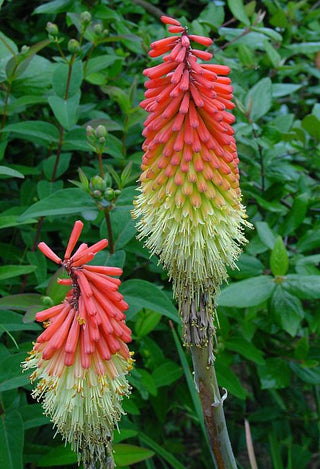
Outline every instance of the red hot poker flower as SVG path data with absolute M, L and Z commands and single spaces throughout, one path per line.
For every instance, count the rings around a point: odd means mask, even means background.
M 238 159 L 234 131 L 231 126 L 235 119 L 228 111 L 233 109 L 231 80 L 227 76 L 231 70 L 227 66 L 210 63 L 204 63 L 212 58 L 212 53 L 197 49 L 197 43 L 209 47 L 213 41 L 209 38 L 190 34 L 177 20 L 162 16 L 163 21 L 175 35 L 153 42 L 149 53 L 151 57 L 162 57 L 162 63 L 146 69 L 143 73 L 148 79 L 145 84 L 145 99 L 140 104 L 149 114 L 145 122 L 141 181 L 140 194 L 135 202 L 134 216 L 139 218 L 137 227 L 151 252 L 158 255 L 173 280 L 175 293 L 181 307 L 186 298 L 199 304 L 199 297 L 204 293 L 210 297 L 227 277 L 226 266 L 235 267 L 235 260 L 241 251 L 239 245 L 244 244 L 243 226 L 247 224 L 245 210 L 241 203 L 239 183 Z
M 120 279 L 113 277 L 123 274 L 121 269 L 113 267 L 86 265 L 96 254 L 107 246 L 107 240 L 104 239 L 89 247 L 84 243 L 71 255 L 83 228 L 82 221 L 76 221 L 65 252 L 64 260 L 60 259 L 45 243 L 41 242 L 38 247 L 48 258 L 65 268 L 70 278 L 58 279 L 58 283 L 71 286 L 70 290 L 61 304 L 37 313 L 36 320 L 44 323 L 45 329 L 38 338 L 30 355 L 23 364 L 24 369 L 37 368 L 30 377 L 31 381 L 40 380 L 32 395 L 36 398 L 44 398 L 43 406 L 46 414 L 50 416 L 58 430 L 87 463 L 106 460 L 113 428 L 122 413 L 121 402 L 123 395 L 129 395 L 129 385 L 124 376 L 132 369 L 132 360 L 126 343 L 131 342 L 131 331 L 125 324 L 125 310 L 129 307 L 119 292 Z

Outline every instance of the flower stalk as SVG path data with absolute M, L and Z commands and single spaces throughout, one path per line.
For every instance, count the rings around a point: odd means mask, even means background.
M 191 350 L 197 388 L 200 395 L 206 428 L 212 451 L 212 455 L 218 469 L 236 469 L 236 464 L 229 438 L 214 367 L 213 339 L 215 332 L 215 297 L 219 290 L 221 283 L 227 279 L 227 267 L 236 268 L 235 262 L 241 253 L 241 247 L 245 242 L 244 227 L 249 226 L 239 186 L 239 162 L 232 124 L 236 118 L 228 111 L 234 109 L 231 81 L 228 77 L 230 70 L 226 65 L 207 63 L 214 56 L 200 47 L 209 47 L 213 41 L 209 38 L 192 34 L 175 19 L 164 16 L 160 18 L 173 35 L 152 43 L 149 56 L 155 58 L 162 57 L 162 62 L 143 71 L 147 78 L 145 98 L 140 104 L 149 114 L 145 122 L 140 194 L 135 201 L 134 217 L 138 219 L 137 226 L 139 236 L 152 253 L 158 255 L 172 280 L 174 293 L 183 325 L 183 341 Z
M 224 398 L 221 397 L 215 372 L 214 363 L 211 363 L 211 351 L 209 346 L 192 347 L 191 352 L 195 377 L 195 382 L 200 396 L 204 419 L 213 458 L 217 469 L 237 469 L 236 462 L 233 453 L 229 437 L 223 409 L 223 404 Z

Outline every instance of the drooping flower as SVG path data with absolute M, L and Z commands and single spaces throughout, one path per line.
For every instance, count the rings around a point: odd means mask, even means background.
M 125 311 L 128 307 L 119 291 L 120 280 L 114 277 L 122 274 L 121 268 L 87 265 L 97 253 L 108 245 L 106 238 L 89 247 L 83 242 L 71 257 L 83 227 L 82 221 L 76 221 L 62 261 L 43 241 L 37 246 L 47 257 L 64 268 L 70 278 L 58 279 L 58 283 L 72 287 L 62 303 L 37 313 L 36 320 L 44 323 L 45 330 L 41 333 L 28 357 L 23 364 L 24 370 L 35 369 L 30 377 L 31 382 L 39 380 L 32 396 L 37 399 L 43 398 L 43 407 L 45 412 L 51 419 L 57 430 L 79 455 L 88 466 L 94 462 L 105 463 L 110 447 L 113 429 L 122 414 L 121 399 L 129 393 L 129 384 L 124 376 L 131 370 L 133 360 L 126 344 L 131 341 L 131 331 L 125 324 Z
M 241 195 L 239 184 L 238 158 L 232 124 L 236 118 L 228 111 L 234 108 L 231 81 L 227 76 L 230 71 L 229 66 L 204 63 L 212 58 L 212 53 L 195 48 L 190 44 L 212 45 L 212 39 L 191 34 L 176 19 L 162 16 L 162 22 L 169 25 L 169 32 L 176 34 L 152 43 L 149 57 L 162 57 L 163 63 L 144 70 L 144 75 L 150 79 L 146 83 L 145 100 L 139 104 L 150 114 L 145 120 L 142 169 L 140 193 L 135 202 L 134 216 L 140 219 L 137 224 L 140 239 L 144 239 L 152 254 L 157 254 L 173 281 L 174 291 L 181 309 L 187 300 L 188 308 L 193 301 L 198 309 L 200 296 L 205 296 L 207 304 L 215 291 L 227 276 L 227 266 L 235 268 L 235 262 L 241 251 L 240 246 L 246 241 L 243 232 L 243 227 L 247 224 L 245 210 L 241 203 Z

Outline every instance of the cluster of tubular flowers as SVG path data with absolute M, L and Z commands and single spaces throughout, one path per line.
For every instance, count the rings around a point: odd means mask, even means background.
M 134 217 L 138 218 L 137 226 L 140 239 L 144 239 L 152 254 L 157 254 L 172 278 L 176 297 L 180 305 L 187 300 L 199 305 L 199 298 L 204 295 L 210 297 L 227 277 L 226 266 L 235 267 L 234 262 L 241 251 L 240 246 L 246 241 L 243 234 L 246 216 L 244 208 L 241 204 L 241 194 L 239 184 L 238 161 L 234 132 L 231 126 L 235 119 L 228 111 L 234 108 L 231 82 L 227 76 L 230 71 L 229 67 L 205 62 L 213 58 L 211 53 L 192 47 L 191 42 L 209 46 L 213 42 L 209 38 L 190 34 L 176 19 L 162 16 L 162 22 L 169 25 L 169 31 L 175 35 L 151 43 L 150 57 L 162 57 L 163 63 L 144 70 L 144 74 L 148 79 L 145 84 L 145 99 L 140 104 L 149 114 L 144 124 L 144 136 L 142 169 L 140 193 L 135 202 Z
M 76 221 L 62 261 L 45 243 L 41 242 L 38 247 L 47 257 L 64 268 L 70 277 L 58 279 L 58 283 L 71 287 L 62 303 L 37 313 L 36 320 L 44 323 L 45 330 L 41 333 L 28 357 L 23 364 L 24 370 L 35 369 L 30 377 L 31 381 L 39 380 L 32 396 L 37 399 L 43 398 L 43 407 L 45 412 L 52 420 L 57 430 L 79 455 L 88 466 L 93 462 L 101 461 L 101 465 L 106 462 L 113 430 L 122 413 L 121 401 L 124 396 L 129 394 L 129 384 L 124 376 L 131 370 L 133 361 L 126 343 L 131 342 L 131 331 L 125 324 L 125 311 L 129 308 L 119 291 L 120 280 L 114 277 L 122 274 L 122 269 L 113 267 L 86 265 L 96 254 L 107 246 L 108 242 L 104 239 L 89 247 L 83 243 L 71 257 L 84 224 L 80 221 Z

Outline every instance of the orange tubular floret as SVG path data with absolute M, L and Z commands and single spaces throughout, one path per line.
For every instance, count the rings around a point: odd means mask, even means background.
M 189 39 L 202 45 L 208 46 L 212 45 L 213 41 L 213 40 L 207 37 L 196 35 L 188 35 Z
M 121 268 L 116 267 L 102 266 L 98 266 L 86 265 L 82 268 L 85 270 L 87 270 L 89 271 L 103 274 L 107 275 L 118 276 L 122 275 L 123 271 Z
M 53 317 L 58 315 L 62 310 L 65 306 L 64 304 L 60 304 L 55 306 L 54 306 L 45 310 L 37 312 L 35 317 L 36 321 L 41 322 L 45 321 Z
M 161 49 L 164 47 L 168 46 L 169 44 L 171 45 L 176 42 L 179 38 L 179 36 L 171 36 L 151 43 L 151 48 L 154 49 Z
M 180 26 L 169 26 L 168 29 L 169 32 L 174 33 L 179 33 L 184 31 L 185 29 L 184 27 Z
M 161 21 L 165 24 L 177 26 L 181 26 L 181 23 L 173 18 L 163 15 L 160 18 Z
M 54 262 L 61 265 L 62 261 L 49 247 L 46 243 L 42 242 L 41 241 L 38 245 L 38 247 L 44 255 Z
M 75 223 L 69 239 L 64 258 L 69 259 L 72 252 L 79 238 L 82 231 L 84 224 L 79 220 L 78 219 Z
M 73 320 L 73 322 L 69 330 L 69 331 L 65 346 L 65 352 L 69 354 L 73 354 L 75 353 L 78 342 L 80 331 L 80 325 L 76 315 L 75 313 Z

